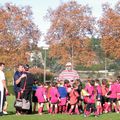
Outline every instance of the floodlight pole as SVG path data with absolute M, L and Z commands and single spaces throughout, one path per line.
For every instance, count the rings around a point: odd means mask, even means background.
M 48 50 L 48 46 L 44 46 L 43 48 L 44 52 L 44 84 L 46 81 L 46 51 Z

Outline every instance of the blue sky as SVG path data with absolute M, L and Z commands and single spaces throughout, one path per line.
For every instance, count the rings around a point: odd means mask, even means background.
M 0 0 L 0 5 L 4 5 L 4 3 L 9 2 L 13 3 L 20 6 L 28 5 L 32 7 L 34 21 L 38 26 L 42 32 L 42 33 L 46 33 L 48 28 L 49 28 L 50 24 L 49 22 L 44 20 L 43 17 L 44 16 L 46 15 L 47 11 L 48 8 L 52 8 L 54 9 L 60 5 L 62 1 L 63 2 L 71 1 L 69 0 Z M 94 16 L 99 17 L 101 16 L 102 11 L 101 4 L 107 2 L 111 4 L 112 6 L 116 5 L 114 4 L 117 3 L 118 0 L 75 0 L 79 3 L 84 5 L 88 4 L 91 8 L 92 6 L 92 11 Z

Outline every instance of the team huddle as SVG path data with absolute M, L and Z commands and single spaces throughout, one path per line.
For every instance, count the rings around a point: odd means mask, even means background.
M 40 83 L 36 89 L 33 96 L 33 100 L 35 103 L 34 99 L 36 96 L 38 101 L 39 105 L 38 109 L 38 113 L 41 115 L 43 112 L 43 108 L 45 103 L 46 104 L 48 112 L 48 113 L 53 114 L 62 113 L 66 113 L 71 115 L 74 114 L 79 114 L 84 113 L 85 118 L 86 117 L 90 115 L 92 113 L 94 113 L 95 116 L 99 116 L 103 113 L 113 112 L 112 111 L 119 113 L 120 111 L 120 76 L 118 76 L 116 81 L 111 80 L 110 79 L 108 83 L 108 80 L 104 79 L 101 81 L 97 79 L 96 80 L 88 79 L 86 83 L 83 84 L 79 79 L 73 81 L 75 82 L 71 84 L 68 80 L 63 81 L 59 81 L 56 83 L 52 83 L 48 85 Z
M 38 113 L 38 114 L 42 115 L 46 109 L 45 108 L 44 106 L 46 105 L 47 110 L 49 114 L 53 114 L 64 113 L 71 115 L 74 114 L 78 114 L 76 115 L 82 114 L 86 117 L 92 114 L 96 116 L 98 116 L 104 113 L 113 112 L 120 113 L 120 76 L 118 76 L 115 80 L 109 79 L 111 80 L 103 79 L 101 80 L 97 79 L 93 80 L 92 78 L 89 78 L 85 81 L 81 81 L 78 76 L 78 74 L 74 70 L 70 68 L 71 64 L 67 64 L 66 69 L 60 76 L 58 80 L 54 82 L 48 83 L 42 83 L 38 81 L 40 80 L 35 80 L 34 75 L 30 73 L 29 69 L 29 65 L 25 65 L 19 64 L 17 70 L 14 75 L 14 91 L 16 99 L 14 106 L 16 110 L 16 114 L 18 115 L 25 114 L 31 114 L 32 112 L 36 112 L 36 109 Z M 5 96 L 8 91 L 7 86 L 6 88 L 5 76 L 3 72 L 4 67 L 4 63 L 0 63 L 0 94 L 0 115 L 5 114 L 6 110 L 6 106 L 5 108 L 3 107 L 7 101 L 6 102 Z M 17 100 L 19 99 L 18 98 L 26 102 L 23 106 L 23 101 L 22 102 L 22 107 L 18 107 L 16 104 L 21 102 Z M 69 79 L 70 80 L 65 79 L 67 75 Z M 32 106 L 32 102 L 34 103 L 33 109 Z M 35 108 L 37 108 L 37 103 L 38 105 L 38 109 Z M 73 78 L 77 78 L 78 79 L 73 79 Z M 29 102 L 28 106 L 27 105 Z

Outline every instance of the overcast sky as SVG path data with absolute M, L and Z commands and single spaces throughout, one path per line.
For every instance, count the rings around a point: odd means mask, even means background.
M 10 2 L 20 6 L 28 5 L 32 7 L 34 21 L 39 27 L 42 32 L 42 33 L 46 33 L 48 28 L 49 28 L 49 24 L 50 26 L 49 22 L 44 20 L 43 18 L 46 14 L 47 13 L 47 9 L 50 8 L 54 9 L 60 5 L 62 1 L 63 2 L 71 1 L 69 0 L 0 0 L 0 5 L 4 5 L 4 3 Z M 120 0 L 75 0 L 79 3 L 84 5 L 88 4 L 92 9 L 93 15 L 97 17 L 100 17 L 102 12 L 102 10 L 101 5 L 106 2 L 110 3 L 112 7 L 113 6 Z

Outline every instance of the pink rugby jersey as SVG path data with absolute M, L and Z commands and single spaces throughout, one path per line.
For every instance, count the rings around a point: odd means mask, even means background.
M 98 94 L 102 95 L 102 89 L 100 85 L 98 85 L 97 87 L 96 85 L 97 94 Z
M 44 87 L 38 87 L 36 91 L 35 95 L 38 99 L 39 104 L 40 103 L 44 103 L 45 102 L 45 98 L 44 98 L 46 95 Z
M 109 98 L 117 98 L 117 91 L 116 84 L 111 84 L 109 88 L 109 91 L 111 91 L 111 95 L 110 93 Z
M 95 103 L 95 87 L 90 85 L 87 85 L 85 89 L 90 95 L 88 99 L 88 103 Z
M 120 99 L 120 82 L 117 87 L 117 98 Z
M 55 87 L 51 87 L 49 94 L 50 94 L 50 99 L 51 103 L 54 103 L 52 104 L 58 103 L 58 102 L 60 95 L 57 88 Z

